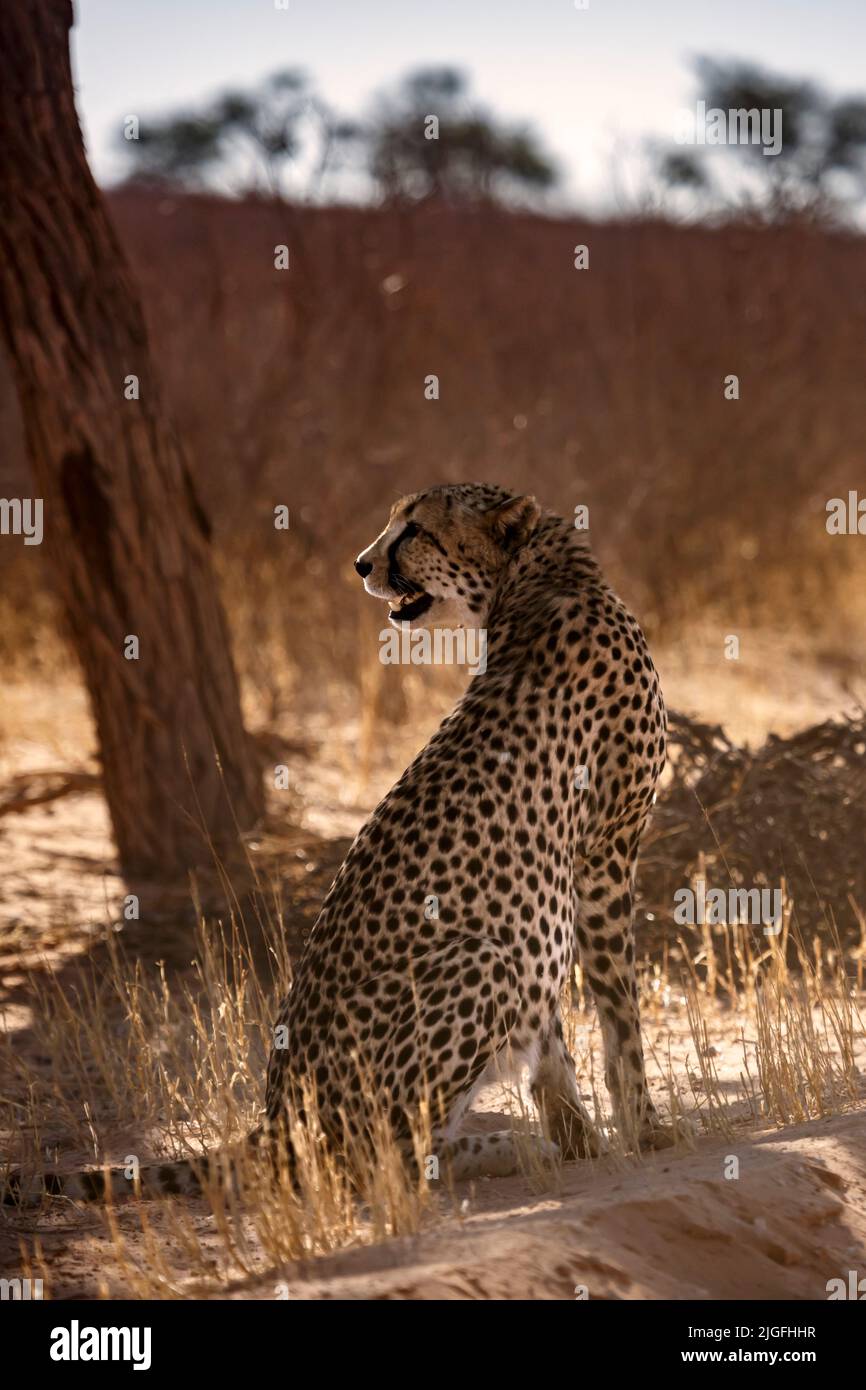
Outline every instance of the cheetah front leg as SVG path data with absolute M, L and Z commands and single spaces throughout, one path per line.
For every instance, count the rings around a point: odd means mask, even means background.
M 564 1159 L 580 1159 L 599 1155 L 603 1149 L 603 1143 L 580 1097 L 576 1080 L 574 1063 L 565 1045 L 558 1011 L 542 1044 L 540 1055 L 531 1080 L 532 1095 L 544 1123 L 551 1137 L 556 1143 Z
M 621 838 L 595 848 L 592 854 L 577 866 L 578 910 L 577 933 L 579 956 L 599 1013 L 605 1054 L 605 1080 L 611 1098 L 615 1126 L 626 1140 L 641 1147 L 662 1148 L 673 1143 L 672 1130 L 661 1121 L 649 1093 L 642 1045 L 633 941 L 633 890 L 639 835 L 635 835 L 630 843 Z

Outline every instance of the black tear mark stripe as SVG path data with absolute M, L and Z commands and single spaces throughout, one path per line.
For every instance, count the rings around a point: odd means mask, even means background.
M 394 589 L 403 594 L 414 592 L 415 586 L 402 575 L 398 568 L 397 550 L 404 540 L 416 534 L 418 529 L 413 523 L 409 523 L 401 533 L 390 545 L 387 552 L 388 572 L 389 582 Z
M 421 535 L 435 547 L 447 559 L 447 551 L 437 538 L 414 522 L 409 521 L 403 530 L 388 547 L 387 556 L 389 578 L 396 588 L 401 586 L 394 581 L 402 578 L 397 567 L 397 550 L 404 541 Z
M 417 527 L 411 522 L 395 539 L 388 547 L 387 555 L 388 567 L 389 573 L 396 573 L 397 557 L 397 550 L 403 541 L 417 534 Z

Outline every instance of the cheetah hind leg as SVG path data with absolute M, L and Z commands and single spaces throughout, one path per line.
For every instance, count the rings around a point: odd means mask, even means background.
M 556 1143 L 537 1135 L 516 1136 L 510 1129 L 483 1134 L 471 1134 L 450 1138 L 434 1133 L 433 1154 L 456 1182 L 483 1177 L 502 1177 L 511 1175 L 521 1170 L 527 1160 L 532 1162 L 532 1155 L 546 1165 L 553 1166 L 560 1160 L 560 1150 Z

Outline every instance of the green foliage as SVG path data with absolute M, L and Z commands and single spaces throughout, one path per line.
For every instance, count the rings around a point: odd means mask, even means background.
M 807 159 L 811 159 L 820 147 L 821 135 L 815 119 L 823 116 L 823 99 L 817 89 L 809 82 L 779 77 L 747 63 L 734 61 L 725 64 L 702 57 L 695 64 L 700 83 L 700 93 L 709 108 L 781 111 L 784 141 L 780 160 L 802 160 L 804 173 Z M 740 146 L 744 153 L 761 156 L 761 148 L 756 145 Z
M 291 69 L 274 73 L 251 91 L 227 90 L 199 111 L 183 111 L 141 124 L 138 140 L 120 142 L 133 163 L 133 176 L 196 186 L 227 178 L 242 186 L 265 187 L 275 196 L 284 192 L 287 171 L 302 164 L 309 189 L 315 189 L 336 165 L 353 155 L 358 171 L 365 169 L 383 195 L 389 198 L 443 197 L 453 201 L 507 196 L 519 189 L 539 192 L 554 183 L 554 170 L 528 129 L 504 125 L 468 101 L 464 76 L 455 69 L 441 67 L 410 72 L 364 125 L 336 115 L 312 90 L 304 73 Z M 428 138 L 430 116 L 438 120 L 437 138 Z
M 707 184 L 707 177 L 701 164 L 695 156 L 682 152 L 665 153 L 661 161 L 660 171 L 663 181 L 670 186 L 703 189 Z
M 195 177 L 219 161 L 222 156 L 220 123 L 214 120 L 189 114 L 176 116 L 163 122 L 142 123 L 137 141 L 124 142 L 124 147 L 135 157 L 138 170 L 144 176 L 157 176 L 184 181 Z
M 389 198 L 441 197 L 454 201 L 503 197 L 520 188 L 537 191 L 549 188 L 555 181 L 555 171 L 527 128 L 507 127 L 469 101 L 464 76 L 452 68 L 418 70 L 404 79 L 393 96 L 382 103 L 370 130 L 370 170 L 384 195 Z
M 219 173 L 240 182 L 241 186 L 266 187 L 274 194 L 280 193 L 286 171 L 306 148 L 318 143 L 320 165 L 324 152 L 338 142 L 352 138 L 353 130 L 347 122 L 338 122 L 326 106 L 312 94 L 305 74 L 292 68 L 272 74 L 251 91 L 226 91 L 199 112 L 170 114 L 160 120 L 142 122 L 138 140 L 122 142 L 134 164 L 133 177 L 152 178 L 186 184 L 206 183 Z
M 862 199 L 866 190 L 866 100 L 858 97 L 832 99 L 810 81 L 779 76 L 740 60 L 722 62 L 701 58 L 694 63 L 699 82 L 697 93 L 708 109 L 781 112 L 782 143 L 779 154 L 767 158 L 760 143 L 733 143 L 729 147 L 748 171 L 757 206 L 768 216 L 783 217 L 806 210 L 814 214 L 838 213 L 842 208 Z M 690 189 L 708 203 L 724 203 L 723 181 L 711 174 L 720 172 L 715 150 L 703 148 L 661 153 L 657 171 L 668 186 Z

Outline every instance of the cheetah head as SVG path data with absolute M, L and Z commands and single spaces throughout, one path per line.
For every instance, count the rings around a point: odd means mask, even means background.
M 356 558 L 355 566 L 369 594 L 388 601 L 390 620 L 395 626 L 405 622 L 412 627 L 483 627 L 493 594 L 505 568 L 532 535 L 541 513 L 535 498 L 508 494 L 504 489 L 486 484 L 438 486 L 403 498 L 393 506 L 387 525 L 373 543 Z

